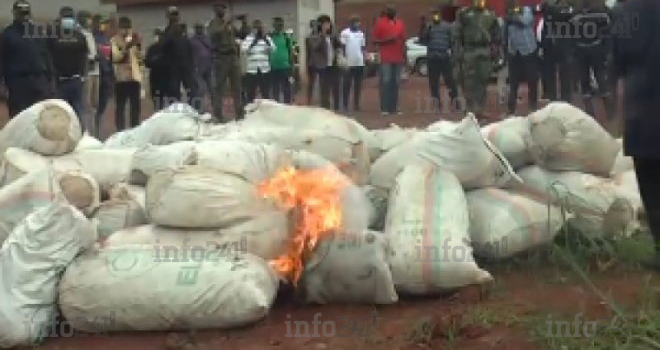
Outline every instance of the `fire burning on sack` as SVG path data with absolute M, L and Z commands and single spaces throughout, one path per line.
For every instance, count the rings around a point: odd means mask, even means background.
M 325 168 L 306 171 L 296 169 L 292 167 L 288 167 L 279 171 L 270 179 L 259 185 L 258 190 L 260 194 L 275 201 L 277 205 L 287 210 L 294 210 L 294 227 L 291 241 L 286 254 L 270 262 L 275 271 L 292 283 L 296 285 L 301 276 L 306 258 L 312 253 L 319 241 L 341 227 L 343 222 L 341 203 L 341 191 L 350 185 L 350 181 L 335 169 Z

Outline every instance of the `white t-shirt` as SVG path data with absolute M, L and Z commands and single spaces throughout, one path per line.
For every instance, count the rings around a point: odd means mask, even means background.
M 341 32 L 340 36 L 340 40 L 342 44 L 345 48 L 345 53 L 348 65 L 351 67 L 364 66 L 365 62 L 364 61 L 363 49 L 366 45 L 365 37 L 363 32 L 359 30 L 355 32 L 351 31 L 350 28 L 346 28 Z

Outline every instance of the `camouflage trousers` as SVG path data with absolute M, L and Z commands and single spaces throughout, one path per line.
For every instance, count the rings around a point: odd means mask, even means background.
M 471 112 L 477 115 L 483 113 L 485 105 L 487 101 L 487 90 L 489 81 L 493 68 L 493 64 L 490 58 L 481 56 L 477 57 L 465 57 L 463 64 L 462 88 L 466 101 L 467 112 Z

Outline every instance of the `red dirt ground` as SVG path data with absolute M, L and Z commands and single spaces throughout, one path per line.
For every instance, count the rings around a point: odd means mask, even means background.
M 267 318 L 255 325 L 238 330 L 227 331 L 132 333 L 114 334 L 107 338 L 50 338 L 41 349 L 49 350 L 114 350 L 118 349 L 137 350 L 205 350 L 209 349 L 246 350 L 280 349 L 287 350 L 311 349 L 324 350 L 398 349 L 525 350 L 543 349 L 530 334 L 530 327 L 543 329 L 546 316 L 550 313 L 571 321 L 577 313 L 583 312 L 587 320 L 609 315 L 609 310 L 602 300 L 584 284 L 571 277 L 570 272 L 548 266 L 543 268 L 496 268 L 492 273 L 497 281 L 489 288 L 467 287 L 452 295 L 440 297 L 417 299 L 404 298 L 395 305 L 378 307 L 353 305 L 297 306 L 285 297 L 280 299 Z M 393 123 L 403 126 L 423 126 L 440 119 L 439 115 L 428 113 L 416 113 L 416 97 L 427 96 L 426 82 L 419 78 L 412 78 L 404 83 L 402 100 L 404 115 L 383 118 L 378 112 L 376 81 L 372 79 L 366 83 L 362 112 L 356 118 L 370 128 L 381 128 Z M 321 313 L 320 321 L 335 321 L 338 327 L 342 325 L 338 317 L 372 319 L 373 310 L 377 311 L 377 326 L 370 331 L 369 337 L 360 337 L 355 334 L 345 337 L 287 337 L 286 321 L 307 321 L 311 326 L 315 313 Z M 595 273 L 590 276 L 598 287 L 623 305 L 635 305 L 639 300 L 644 277 L 642 273 L 620 272 L 612 271 L 606 274 Z M 407 340 L 415 325 L 430 325 L 431 340 L 421 343 Z M 113 131 L 112 107 L 104 121 L 103 129 L 105 136 Z M 493 121 L 502 114 L 502 110 L 488 112 Z M 457 114 L 442 116 L 449 119 L 457 119 Z M 659 286 L 657 275 L 652 284 Z M 145 110 L 143 115 L 148 116 L 151 111 Z M 4 118 L 0 114 L 0 126 Z M 525 110 L 523 105 L 518 114 Z

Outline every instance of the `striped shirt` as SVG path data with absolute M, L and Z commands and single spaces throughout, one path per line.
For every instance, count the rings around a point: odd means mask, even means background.
M 253 45 L 255 38 L 255 34 L 250 34 L 242 41 L 241 48 L 242 53 L 245 55 L 246 67 L 245 72 L 249 74 L 266 73 L 270 72 L 271 69 L 270 64 L 270 54 L 275 47 L 273 42 L 270 37 L 266 36 L 264 39 L 260 39 Z
M 522 14 L 517 16 L 516 20 L 506 22 L 504 29 L 507 42 L 508 53 L 514 55 L 516 54 L 527 55 L 534 53 L 537 48 L 537 39 L 533 27 L 534 18 L 531 9 L 528 7 L 522 7 Z

